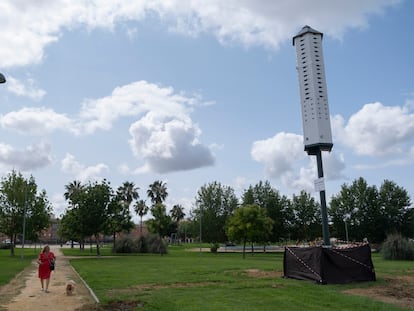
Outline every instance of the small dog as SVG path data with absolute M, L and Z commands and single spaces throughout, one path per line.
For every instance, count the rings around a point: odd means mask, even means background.
M 73 280 L 69 280 L 66 285 L 66 293 L 68 296 L 73 294 L 75 289 L 75 284 L 76 284 Z

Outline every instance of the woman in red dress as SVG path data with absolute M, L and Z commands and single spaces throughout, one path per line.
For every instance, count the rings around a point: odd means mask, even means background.
M 48 289 L 49 284 L 50 280 L 51 271 L 50 268 L 50 263 L 55 261 L 56 258 L 53 252 L 50 251 L 50 247 L 49 246 L 45 246 L 42 251 L 39 255 L 37 262 L 38 262 L 38 275 L 40 279 L 42 288 L 41 290 L 47 293 L 49 292 Z

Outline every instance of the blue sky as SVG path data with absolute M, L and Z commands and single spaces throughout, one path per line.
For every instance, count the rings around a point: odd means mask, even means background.
M 189 213 L 198 189 L 206 183 L 217 181 L 234 188 L 239 197 L 248 186 L 266 180 L 288 197 L 303 189 L 314 194 L 314 181 L 317 176 L 315 161 L 303 151 L 302 128 L 295 51 L 291 39 L 306 24 L 324 33 L 323 44 L 334 147 L 331 153 L 323 154 L 328 199 L 339 192 L 340 186 L 362 176 L 372 185 L 380 186 L 386 178 L 403 187 L 414 197 L 413 175 L 414 153 L 414 42 L 412 38 L 414 2 L 393 0 L 308 1 L 227 0 L 179 0 L 123 1 L 5 0 L 0 3 L 0 71 L 7 77 L 7 83 L 0 85 L 0 172 L 3 177 L 13 168 L 34 176 L 40 188 L 45 189 L 58 217 L 65 209 L 64 186 L 74 180 L 85 182 L 107 178 L 115 189 L 125 181 L 133 181 L 140 189 L 140 196 L 145 199 L 148 185 L 157 179 L 166 182 L 169 194 L 166 207 L 182 204 Z

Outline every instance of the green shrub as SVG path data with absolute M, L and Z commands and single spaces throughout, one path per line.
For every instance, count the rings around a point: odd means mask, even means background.
M 401 235 L 399 234 L 390 234 L 387 238 L 382 245 L 381 250 L 382 255 L 384 259 L 395 260 L 414 260 L 414 242 L 409 240 Z
M 212 244 L 212 246 L 210 247 L 210 251 L 214 253 L 217 253 L 218 247 L 219 249 L 219 244 L 217 243 L 216 243 Z
M 146 238 L 142 236 L 140 238 L 136 240 L 138 252 L 141 253 L 148 253 L 148 243 Z
M 164 241 L 156 235 L 147 235 L 149 236 L 137 238 L 139 239 L 134 240 L 130 238 L 123 238 L 115 242 L 115 246 L 113 250 L 114 253 L 150 253 L 167 254 L 167 247 Z
M 167 253 L 167 246 L 163 239 L 161 238 L 157 235 L 148 235 L 147 238 L 148 249 L 150 253 L 154 253 L 165 254 Z
M 138 246 L 132 239 L 128 238 L 123 238 L 117 241 L 116 241 L 114 250 L 112 250 L 116 253 L 137 253 L 138 251 Z

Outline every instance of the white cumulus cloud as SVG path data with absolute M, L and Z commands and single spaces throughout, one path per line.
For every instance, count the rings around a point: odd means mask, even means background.
M 44 135 L 59 130 L 70 132 L 79 135 L 92 134 L 99 130 L 107 131 L 112 129 L 113 124 L 122 118 L 130 120 L 131 124 L 129 132 L 131 136 L 130 145 L 133 154 L 139 159 L 144 161 L 144 165 L 139 170 L 158 172 L 189 170 L 214 164 L 214 158 L 211 147 L 207 147 L 200 142 L 201 130 L 192 120 L 190 115 L 196 105 L 204 105 L 199 94 L 189 96 L 175 92 L 172 87 L 163 87 L 143 81 L 138 81 L 114 89 L 110 95 L 102 98 L 85 100 L 82 104 L 78 116 L 70 117 L 48 108 L 23 108 L 0 117 L 0 123 L 2 127 L 22 134 L 33 135 Z
M 108 171 L 108 165 L 101 163 L 91 166 L 86 166 L 78 162 L 73 155 L 68 153 L 61 161 L 61 168 L 63 172 L 73 175 L 75 180 L 78 180 L 82 182 L 86 182 L 95 180 L 99 180 L 103 178 L 101 175 Z
M 366 104 L 346 121 L 342 116 L 337 115 L 332 120 L 334 132 L 339 141 L 360 155 L 366 155 L 374 157 L 379 156 L 386 156 L 392 154 L 404 154 L 410 152 L 403 146 L 407 146 L 407 142 L 411 142 L 410 147 L 414 141 L 414 115 L 408 106 L 403 107 L 395 106 L 386 106 L 381 103 L 378 102 Z
M 146 165 L 139 171 L 150 171 L 162 173 L 185 170 L 189 170 L 214 164 L 214 158 L 209 148 L 199 143 L 198 138 L 201 132 L 199 128 L 188 118 L 178 118 L 174 116 L 159 115 L 153 112 L 149 112 L 143 118 L 131 125 L 130 130 L 131 137 L 130 144 L 135 156 L 144 160 Z
M 9 76 L 7 78 L 7 88 L 9 91 L 18 95 L 28 97 L 36 101 L 37 101 L 41 100 L 46 93 L 47 92 L 37 87 L 35 81 L 32 79 L 27 79 L 25 83 L 13 77 Z
M 3 128 L 16 131 L 23 134 L 32 135 L 40 135 L 51 132 L 57 129 L 72 131 L 72 122 L 70 118 L 55 112 L 49 108 L 41 107 L 39 108 L 23 108 L 17 111 L 13 111 L 1 116 L 0 117 L 0 123 Z
M 286 188 L 297 190 L 305 190 L 309 192 L 314 192 L 314 182 L 318 176 L 316 161 L 316 156 L 309 157 L 304 150 L 303 139 L 302 135 L 281 132 L 271 138 L 254 142 L 252 147 L 251 154 L 253 159 L 263 164 L 266 176 L 272 178 L 279 179 Z M 337 155 L 334 152 L 330 153 L 323 153 L 323 162 L 324 178 L 331 180 L 338 179 L 344 177 L 343 172 L 345 168 L 345 163 L 343 155 Z
M 270 177 L 279 178 L 288 171 L 291 171 L 297 161 L 304 159 L 306 155 L 303 145 L 303 137 L 300 135 L 281 132 L 271 138 L 254 142 L 251 151 L 252 158 L 257 161 L 263 163 L 266 175 Z
M 149 171 L 162 173 L 174 171 L 189 170 L 214 164 L 214 157 L 209 147 L 200 144 L 201 129 L 192 122 L 190 115 L 196 105 L 202 105 L 200 95 L 195 95 L 191 97 L 175 92 L 172 87 L 163 87 L 143 81 L 138 81 L 115 89 L 110 96 L 94 100 L 89 100 L 83 104 L 79 115 L 78 126 L 78 131 L 90 134 L 97 130 L 110 130 L 114 122 L 122 117 L 136 118 L 129 128 L 131 150 L 137 158 L 143 160 L 145 164 L 136 172 Z
M 0 164 L 3 168 L 8 169 L 16 169 L 24 171 L 29 171 L 45 167 L 53 163 L 53 158 L 51 155 L 51 145 L 45 142 L 40 143 L 31 145 L 22 150 L 18 150 L 11 146 L 6 144 L 0 143 Z
M 186 35 L 195 36 L 203 32 L 212 34 L 222 43 L 232 42 L 246 46 L 262 46 L 274 49 L 291 39 L 292 35 L 299 30 L 301 26 L 308 24 L 329 35 L 340 37 L 347 29 L 366 27 L 368 17 L 373 14 L 380 14 L 386 7 L 398 4 L 400 0 L 367 0 L 359 1 L 325 0 L 280 0 L 276 1 L 260 0 L 211 0 L 207 1 L 191 0 L 158 0 L 146 1 L 126 0 L 122 1 L 114 0 L 80 0 L 76 1 L 58 0 L 42 0 L 38 1 L 24 0 L 3 0 L 0 4 L 2 30 L 0 34 L 0 42 L 6 43 L 0 46 L 0 67 L 23 66 L 41 62 L 44 56 L 46 46 L 59 40 L 65 30 L 70 30 L 80 27 L 85 27 L 89 29 L 104 28 L 112 31 L 116 25 L 130 21 L 142 21 L 147 15 L 158 16 L 169 29 Z M 126 31 L 130 33 L 130 28 L 126 27 Z

